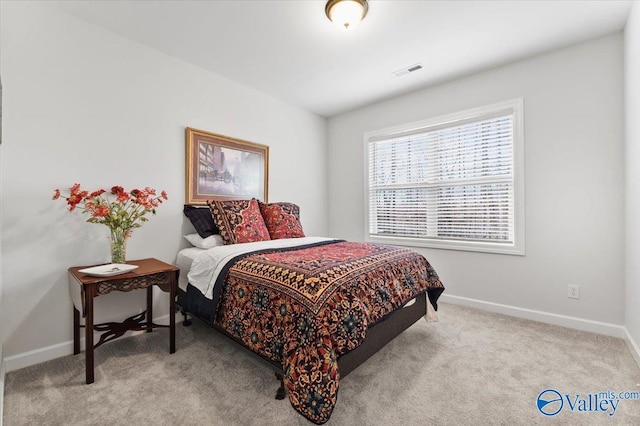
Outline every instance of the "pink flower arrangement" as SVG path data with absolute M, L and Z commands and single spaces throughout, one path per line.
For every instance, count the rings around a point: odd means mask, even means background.
M 61 198 L 66 200 L 69 212 L 73 212 L 78 206 L 85 213 L 90 215 L 86 222 L 106 225 L 112 232 L 130 232 L 131 229 L 140 227 L 142 223 L 148 221 L 147 214 L 156 214 L 156 209 L 163 201 L 168 199 L 167 194 L 164 190 L 156 197 L 156 190 L 148 187 L 141 189 L 136 189 L 126 192 L 122 186 L 113 186 L 108 194 L 103 188 L 90 193 L 80 188 L 80 184 L 75 183 L 69 190 L 69 196 L 63 196 L 58 188 L 54 190 L 53 200 Z

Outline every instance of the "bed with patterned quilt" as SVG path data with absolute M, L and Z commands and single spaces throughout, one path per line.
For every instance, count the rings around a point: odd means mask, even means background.
M 299 232 L 292 238 L 263 239 L 219 245 L 189 252 L 190 263 L 186 279 L 183 272 L 179 301 L 185 312 L 191 313 L 269 362 L 281 373 L 292 406 L 302 415 L 313 423 L 322 424 L 328 420 L 336 404 L 341 374 L 342 360 L 365 349 L 365 342 L 376 347 L 376 342 L 369 342 L 374 330 L 383 328 L 385 322 L 402 322 L 403 307 L 415 299 L 422 302 L 419 312 L 403 323 L 385 342 L 393 338 L 430 310 L 437 309 L 437 301 L 444 288 L 437 275 L 427 260 L 417 252 L 401 247 L 345 241 L 327 238 L 300 236 Z M 214 219 L 217 210 L 211 207 Z

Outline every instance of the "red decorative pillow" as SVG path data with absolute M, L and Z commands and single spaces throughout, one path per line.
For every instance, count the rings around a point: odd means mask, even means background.
M 235 200 L 221 201 L 213 200 L 207 202 L 211 210 L 214 222 L 218 228 L 225 244 L 229 244 L 253 242 L 270 240 L 269 233 L 264 223 L 258 203 L 256 199 L 249 200 Z
M 292 203 L 277 203 L 265 204 L 259 201 L 260 210 L 271 239 L 296 238 L 304 237 L 305 235 L 299 220 L 299 207 Z

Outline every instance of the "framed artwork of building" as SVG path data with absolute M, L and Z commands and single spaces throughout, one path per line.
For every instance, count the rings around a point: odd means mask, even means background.
M 186 179 L 185 204 L 196 205 L 200 204 L 205 205 L 207 200 L 247 199 L 256 198 L 267 203 L 268 191 L 268 174 L 269 150 L 268 146 L 186 127 Z

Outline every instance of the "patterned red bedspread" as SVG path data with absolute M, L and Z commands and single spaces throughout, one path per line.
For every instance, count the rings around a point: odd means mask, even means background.
M 340 378 L 337 357 L 359 346 L 364 340 L 368 326 L 372 325 L 417 295 L 429 289 L 433 305 L 444 288 L 436 273 L 424 257 L 413 251 L 398 247 L 349 242 L 337 242 L 305 248 L 254 254 L 236 261 L 228 271 L 218 309 L 216 323 L 255 352 L 282 363 L 290 401 L 294 408 L 313 423 L 322 424 L 329 419 L 336 402 Z

